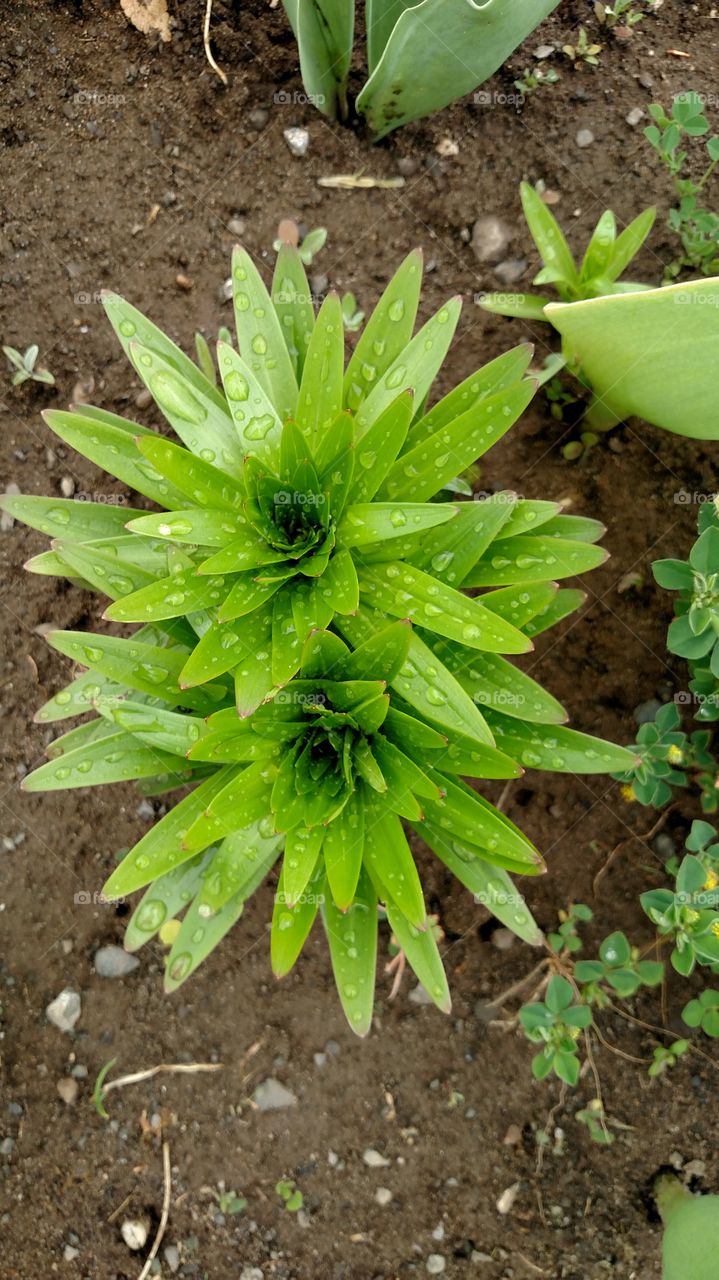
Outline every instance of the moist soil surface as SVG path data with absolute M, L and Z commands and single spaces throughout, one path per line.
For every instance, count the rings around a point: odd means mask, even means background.
M 68 669 L 42 638 L 49 626 L 102 629 L 102 600 L 59 579 L 24 575 L 22 565 L 46 540 L 20 525 L 3 529 L 2 847 L 2 1275 L 10 1280 L 46 1280 L 50 1275 L 135 1280 L 159 1224 L 163 1199 L 162 1139 L 169 1144 L 172 1199 L 159 1258 L 163 1276 L 347 1280 L 438 1274 L 461 1280 L 659 1278 L 659 1235 L 646 1190 L 660 1166 L 694 1160 L 695 1188 L 719 1190 L 719 1167 L 712 1119 L 717 1064 L 695 1053 L 652 1082 L 645 1067 L 662 1036 L 608 1012 L 590 1070 L 568 1094 L 530 1077 L 530 1049 L 511 1020 L 518 998 L 493 1011 L 486 1004 L 531 971 L 539 956 L 505 937 L 436 859 L 417 850 L 429 906 L 440 918 L 454 1002 L 449 1018 L 417 1001 L 413 978 L 390 1001 L 391 975 L 379 974 L 375 1027 L 357 1042 L 342 1020 L 322 931 L 317 926 L 294 973 L 278 985 L 268 967 L 272 885 L 260 889 L 232 934 L 174 998 L 162 995 L 163 947 L 146 947 L 135 972 L 115 981 L 97 976 L 92 959 L 100 944 L 121 943 L 128 907 L 94 900 L 115 860 L 149 826 L 149 811 L 132 786 L 32 796 L 20 792 L 21 777 L 43 756 L 48 730 L 32 724 L 33 709 L 67 681 Z M 229 78 L 226 89 L 204 59 L 200 2 L 172 2 L 173 41 L 162 45 L 132 29 L 116 3 L 14 1 L 2 15 L 2 341 L 20 349 L 36 341 L 56 387 L 3 385 L 2 478 L 29 493 L 82 493 L 130 504 L 134 496 L 58 443 L 39 418 L 41 409 L 83 399 L 160 427 L 106 322 L 98 297 L 102 287 L 121 291 L 189 350 L 196 327 L 211 337 L 231 314 L 221 291 L 238 234 L 269 274 L 278 219 L 328 228 L 328 244 L 311 268 L 318 289 L 352 290 L 367 311 L 402 255 L 419 243 L 427 260 L 423 318 L 454 292 L 465 298 L 459 333 L 441 376 L 441 392 L 520 339 L 531 338 L 542 356 L 553 346 L 549 328 L 489 316 L 475 299 L 501 282 L 473 253 L 469 233 L 480 214 L 496 214 L 515 232 L 506 257 L 526 260 L 518 287 L 527 287 L 538 265 L 519 211 L 518 182 L 541 180 L 560 197 L 555 209 L 578 253 L 602 209 L 612 206 L 622 226 L 650 202 L 660 207 L 656 227 L 632 274 L 657 283 L 677 250 L 665 225 L 671 192 L 630 112 L 689 88 L 713 88 L 719 20 L 710 4 L 670 0 L 623 39 L 600 30 L 586 0 L 566 0 L 483 92 L 372 147 L 359 129 L 328 122 L 305 101 L 284 13 L 262 2 L 213 5 L 213 52 Z M 561 452 L 577 429 L 554 419 L 542 394 L 485 463 L 479 486 L 566 502 L 605 523 L 609 562 L 586 578 L 584 608 L 541 641 L 525 665 L 566 704 L 575 727 L 626 743 L 634 737 L 636 707 L 686 688 L 685 667 L 664 650 L 672 601 L 652 584 L 650 562 L 689 550 L 701 494 L 714 492 L 716 450 L 632 421 L 572 463 Z M 669 814 L 659 838 L 646 838 L 657 814 L 626 803 L 612 779 L 528 773 L 504 794 L 505 809 L 547 855 L 549 875 L 522 885 L 542 928 L 552 928 L 563 905 L 585 900 L 595 912 L 588 945 L 621 927 L 640 945 L 652 942 L 637 894 L 663 881 L 662 855 L 680 848 L 697 806 L 688 798 Z M 580 22 L 603 46 L 598 69 L 550 56 L 562 79 L 519 103 L 513 84 L 540 46 L 573 42 Z M 214 1074 L 161 1075 L 108 1094 L 108 1121 L 92 1107 L 93 1080 L 111 1058 L 117 1075 L 169 1063 L 222 1063 Z M 640 1021 L 678 1030 L 688 985 L 674 978 L 662 1003 L 655 992 L 627 1006 Z M 611 1149 L 593 1144 L 574 1114 L 598 1094 L 618 1134 Z M 67 1035 L 48 1023 L 44 1007 L 65 987 L 81 993 L 83 1014 Z M 377 178 L 405 177 L 402 188 L 331 190 L 318 178 L 361 171 Z M 256 1085 L 272 1076 L 297 1099 L 283 1111 L 259 1111 L 251 1101 Z M 302 1213 L 287 1212 L 274 1188 L 280 1178 L 293 1179 L 305 1197 Z M 124 1220 L 146 1220 L 147 1244 L 131 1253 L 120 1231 Z M 291 125 L 309 129 L 308 154 L 293 158 L 282 133 Z M 223 1184 L 248 1200 L 240 1214 L 217 1200 Z M 592 880 L 622 841 L 595 897 Z M 538 1160 L 537 1132 L 547 1127 L 550 1140 Z M 381 1154 L 379 1168 L 362 1159 L 367 1148 Z M 591 145 L 577 146 L 578 130 L 591 130 Z

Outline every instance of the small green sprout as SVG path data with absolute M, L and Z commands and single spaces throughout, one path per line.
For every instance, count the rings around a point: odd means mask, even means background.
M 711 277 L 719 273 L 719 215 L 704 207 L 700 199 L 719 161 L 719 135 L 709 136 L 711 126 L 704 113 L 705 100 L 697 92 L 691 91 L 676 96 L 668 115 L 660 103 L 650 104 L 649 110 L 653 123 L 644 130 L 644 135 L 665 167 L 673 183 L 679 202 L 669 213 L 669 227 L 680 237 L 682 255 L 666 269 L 666 277 L 673 280 L 685 267 Z M 697 181 L 689 176 L 689 151 L 685 149 L 688 142 L 699 137 L 703 140 L 708 165 Z
M 221 1213 L 230 1216 L 235 1216 L 243 1212 L 247 1206 L 247 1200 L 233 1189 L 226 1189 L 223 1183 L 220 1183 L 217 1189 L 212 1189 L 212 1193 L 218 1204 Z
M 344 328 L 346 332 L 357 332 L 361 327 L 365 317 L 365 312 L 358 308 L 355 296 L 350 290 L 342 295 L 341 302 L 342 317 Z
M 327 228 L 319 227 L 308 232 L 306 236 L 300 240 L 296 247 L 301 261 L 306 268 L 313 264 L 314 259 L 324 246 L 327 239 Z M 287 241 L 283 238 L 279 237 L 273 241 L 273 248 L 277 253 Z
M 115 1064 L 118 1059 L 114 1058 L 104 1064 L 100 1070 L 96 1078 L 93 1090 L 92 1099 L 94 1107 L 98 1114 L 102 1119 L 109 1120 L 109 1115 L 104 1105 L 104 1082 L 109 1072 Z
M 557 83 L 561 78 L 558 72 L 553 67 L 545 68 L 541 67 L 525 68 L 521 76 L 514 81 L 514 86 L 523 97 L 528 97 L 541 88 Z
M 697 964 L 710 966 L 719 963 L 719 891 L 716 874 L 707 872 L 701 860 L 689 853 L 681 863 L 676 878 L 675 889 L 654 889 L 641 895 L 640 900 L 643 908 L 656 927 L 660 936 L 665 937 L 673 943 L 671 962 L 674 969 L 683 976 L 689 976 Z
M 561 50 L 574 64 L 577 69 L 582 63 L 592 66 L 598 66 L 602 48 L 600 44 L 591 43 L 584 27 L 580 25 L 576 45 L 565 44 Z
M 615 1140 L 615 1135 L 609 1130 L 606 1116 L 601 1099 L 596 1098 L 591 1100 L 587 1106 L 576 1113 L 576 1119 L 586 1126 L 592 1141 L 600 1145 L 611 1145 Z
M 289 1212 L 296 1213 L 303 1207 L 304 1201 L 302 1193 L 297 1187 L 295 1182 L 290 1179 L 281 1179 L 276 1185 L 275 1191 L 284 1203 L 285 1209 Z
M 565 950 L 569 953 L 575 953 L 582 949 L 582 943 L 577 931 L 577 924 L 592 921 L 593 913 L 589 907 L 581 904 L 572 904 L 567 912 L 560 910 L 559 915 L 560 923 L 557 930 L 548 934 L 547 940 L 552 950 L 558 954 Z
M 594 6 L 595 15 L 599 23 L 610 29 L 620 24 L 630 28 L 641 22 L 647 14 L 636 9 L 637 2 L 642 4 L 642 0 L 612 0 L 612 3 L 604 3 L 597 0 Z M 657 6 L 654 0 L 643 0 L 649 13 L 656 11 Z
M 11 380 L 13 386 L 19 386 L 30 380 L 46 385 L 55 385 L 55 379 L 52 373 L 44 367 L 37 367 L 39 348 L 37 344 L 31 344 L 23 353 L 12 347 L 5 344 L 2 348 L 11 368 L 15 370 Z
M 570 982 L 560 975 L 554 975 L 549 982 L 544 1002 L 531 1003 L 520 1010 L 520 1021 L 528 1040 L 544 1046 L 532 1061 L 532 1074 L 540 1081 L 553 1072 L 564 1083 L 573 1086 L 578 1082 L 580 1067 L 577 1041 L 583 1031 L 591 1025 L 593 1020 L 591 1009 L 585 1005 L 575 1003 L 576 993 Z
M 702 992 L 699 997 L 690 1001 L 682 1011 L 682 1019 L 689 1028 L 700 1028 L 708 1036 L 712 1038 L 719 1038 L 719 990 L 707 989 Z
M 661 1046 L 654 1049 L 652 1062 L 646 1071 L 650 1077 L 655 1078 L 675 1066 L 678 1060 L 689 1048 L 689 1042 L 684 1039 L 678 1039 L 668 1047 Z
M 581 996 L 589 1002 L 605 1003 L 600 985 L 605 982 L 620 998 L 626 998 L 634 994 L 643 986 L 656 986 L 662 981 L 664 970 L 663 963 L 641 960 L 639 950 L 631 946 L 624 933 L 617 931 L 607 937 L 599 947 L 599 959 L 576 961 L 574 972 L 577 983 L 586 984 Z

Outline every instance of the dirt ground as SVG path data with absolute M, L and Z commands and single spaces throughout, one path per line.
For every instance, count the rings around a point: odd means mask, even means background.
M 697 1186 L 719 1190 L 713 1106 L 716 1065 L 695 1056 L 652 1083 L 643 1067 L 602 1046 L 595 1057 L 608 1114 L 627 1126 L 609 1150 L 593 1145 L 573 1114 L 596 1093 L 589 1076 L 549 1120 L 553 1140 L 538 1169 L 536 1135 L 559 1098 L 558 1087 L 531 1081 L 529 1047 L 514 1029 L 489 1026 L 485 1004 L 531 969 L 536 959 L 520 943 L 501 951 L 483 911 L 429 854 L 419 855 L 429 904 L 441 919 L 455 1007 L 450 1018 L 410 999 L 411 981 L 389 1002 L 390 978 L 380 977 L 375 1028 L 359 1043 L 344 1025 L 319 927 L 293 975 L 276 985 L 269 969 L 270 885 L 258 893 L 235 931 L 176 998 L 163 997 L 161 948 L 143 950 L 139 969 L 121 981 L 99 978 L 91 962 L 98 945 L 121 942 L 127 908 L 82 902 L 100 889 L 116 857 L 147 829 L 148 818 L 133 787 L 24 797 L 17 784 L 42 755 L 47 731 L 31 723 L 32 710 L 61 686 L 67 673 L 41 636 L 46 625 L 101 628 L 102 601 L 57 579 L 27 576 L 21 566 L 46 540 L 18 525 L 2 532 L 2 927 L 0 1163 L 0 1273 L 8 1279 L 136 1280 L 159 1221 L 164 1193 L 160 1125 L 172 1166 L 170 1217 L 159 1257 L 163 1275 L 233 1280 L 364 1280 L 426 1276 L 429 1255 L 442 1255 L 448 1280 L 658 1280 L 658 1232 L 645 1195 L 654 1171 L 677 1158 L 706 1162 Z M 261 1 L 214 4 L 213 49 L 230 82 L 224 89 L 203 58 L 200 0 L 173 1 L 173 42 L 161 46 L 130 28 L 114 0 L 11 0 L 2 17 L 1 341 L 20 348 L 36 341 L 57 387 L 2 388 L 1 480 L 33 493 L 83 492 L 131 500 L 127 492 L 55 442 L 38 413 L 78 398 L 157 424 L 155 410 L 134 405 L 140 389 L 97 303 L 103 287 L 119 290 L 189 349 L 196 326 L 212 336 L 231 313 L 221 294 L 239 221 L 246 246 L 269 266 L 276 225 L 283 215 L 329 231 L 328 243 L 312 268 L 369 309 L 400 257 L 420 243 L 428 260 L 423 315 L 457 292 L 466 298 L 459 334 L 442 375 L 445 389 L 523 336 L 551 346 L 548 329 L 488 316 L 474 299 L 499 283 L 474 254 L 468 237 L 476 217 L 492 212 L 517 228 L 508 256 L 527 259 L 525 286 L 537 265 L 519 214 L 517 184 L 542 179 L 561 196 L 555 209 L 579 251 L 600 211 L 611 205 L 622 225 L 652 201 L 661 209 L 656 228 L 634 274 L 657 282 L 674 249 L 664 223 L 670 192 L 629 112 L 687 88 L 710 90 L 716 81 L 719 17 L 707 1 L 668 0 L 625 41 L 603 35 L 600 67 L 576 70 L 557 53 L 561 81 L 517 105 L 513 84 L 539 44 L 563 45 L 582 21 L 593 38 L 599 31 L 587 0 L 567 0 L 489 84 L 490 102 L 466 100 L 371 147 L 356 129 L 332 125 L 305 103 L 284 12 Z M 576 464 L 565 461 L 560 446 L 573 435 L 554 421 L 542 396 L 487 460 L 481 484 L 559 500 L 606 523 L 610 562 L 586 580 L 587 604 L 525 663 L 569 708 L 575 727 L 628 742 L 638 704 L 684 687 L 682 664 L 664 653 L 669 601 L 651 585 L 650 561 L 688 550 L 698 506 L 675 496 L 714 491 L 716 451 L 633 422 Z M 526 889 L 543 928 L 573 899 L 592 903 L 591 941 L 622 927 L 639 943 L 650 940 L 637 893 L 660 880 L 660 859 L 651 842 L 629 840 L 593 900 L 591 880 L 617 842 L 652 826 L 652 813 L 625 804 L 614 781 L 528 773 L 509 793 L 506 809 L 548 856 L 550 874 Z M 166 1063 L 222 1063 L 216 1074 L 164 1075 L 108 1095 L 109 1123 L 91 1105 L 93 1080 L 111 1057 L 122 1073 Z M 651 1034 L 610 1016 L 603 1033 L 623 1054 L 647 1060 L 656 1042 Z M 381 177 L 405 176 L 403 188 L 335 191 L 318 186 L 319 176 L 362 171 Z M 82 993 L 82 1015 L 69 1036 L 47 1023 L 44 1007 L 66 986 Z M 253 1090 L 268 1076 L 281 1081 L 297 1100 L 285 1110 L 261 1112 L 251 1105 Z M 148 1245 L 132 1254 L 120 1233 L 124 1219 L 149 1219 Z M 274 1189 L 281 1177 L 294 1179 L 304 1196 L 303 1214 L 287 1213 Z M 309 128 L 309 153 L 293 159 L 282 135 L 293 124 Z M 693 812 L 689 802 L 672 815 L 665 833 L 679 848 Z M 247 1197 L 244 1213 L 223 1213 L 215 1192 L 223 1185 Z M 674 1026 L 686 989 L 669 987 L 668 1010 Z M 660 1016 L 653 995 L 632 1007 L 651 1022 Z M 517 1194 L 504 1217 L 496 1202 L 509 1187 Z M 378 1168 L 362 1160 L 369 1147 L 387 1160 Z M 591 146 L 576 145 L 579 129 L 593 131 Z M 442 156 L 447 137 L 459 152 Z

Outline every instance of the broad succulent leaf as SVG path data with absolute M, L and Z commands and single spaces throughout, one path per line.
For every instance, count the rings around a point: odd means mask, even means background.
M 535 636 L 580 606 L 583 593 L 556 583 L 602 562 L 599 522 L 565 514 L 558 505 L 501 492 L 480 501 L 445 501 L 447 485 L 510 427 L 534 392 L 526 344 L 497 359 L 431 406 L 426 401 L 459 317 L 459 302 L 449 302 L 414 335 L 422 257 L 411 253 L 390 282 L 343 373 L 343 328 L 338 303 L 330 297 L 316 318 L 308 306 L 304 270 L 295 252 L 284 246 L 269 292 L 248 255 L 239 249 L 232 262 L 239 351 L 220 343 L 218 386 L 135 309 L 111 294 L 105 304 L 119 338 L 177 439 L 89 406 L 46 415 L 57 435 L 155 506 L 115 507 L 9 495 L 4 507 L 55 541 L 28 566 L 37 572 L 60 574 L 104 594 L 108 621 L 140 626 L 129 636 L 53 631 L 49 642 L 76 665 L 73 679 L 36 713 L 40 723 L 93 714 L 49 745 L 49 760 L 24 782 L 29 791 L 137 779 L 146 795 L 192 787 L 133 848 L 107 881 L 110 897 L 147 889 L 129 925 L 128 946 L 135 948 L 185 912 L 167 959 L 166 987 L 177 988 L 241 916 L 243 904 L 265 878 L 277 876 L 271 940 L 272 965 L 278 977 L 291 970 L 319 913 L 324 923 L 340 997 L 351 1026 L 362 1035 L 371 1026 L 379 902 L 411 966 L 439 1008 L 449 1008 L 448 989 L 404 823 L 409 824 L 489 910 L 531 944 L 541 935 L 506 873 L 537 874 L 544 863 L 529 839 L 462 778 L 509 780 L 528 767 L 591 773 L 631 768 L 632 753 L 563 727 L 564 708 L 507 657 L 529 651 Z

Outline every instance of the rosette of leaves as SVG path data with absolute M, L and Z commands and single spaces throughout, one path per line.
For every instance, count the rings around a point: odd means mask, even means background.
M 600 946 L 597 960 L 578 960 L 573 968 L 576 981 L 586 987 L 581 996 L 585 1000 L 602 1003 L 601 985 L 605 984 L 620 997 L 626 998 L 634 994 L 643 986 L 655 986 L 663 980 L 664 968 L 662 962 L 642 960 L 638 948 L 633 947 L 622 932 L 617 931 L 606 937 Z
M 535 1078 L 541 1080 L 553 1073 L 566 1084 L 573 1086 L 578 1082 L 580 1067 L 577 1043 L 582 1033 L 592 1025 L 593 1015 L 588 1005 L 577 1003 L 577 994 L 568 979 L 560 975 L 553 975 L 550 979 L 544 1001 L 523 1006 L 519 1014 L 520 1023 L 527 1038 L 542 1047 L 532 1060 L 532 1073 Z
M 107 313 L 135 369 L 148 386 L 177 440 L 89 405 L 45 416 L 60 438 L 162 509 L 15 496 L 4 499 L 12 514 L 53 537 L 52 548 L 29 561 L 34 572 L 60 575 L 110 596 L 109 620 L 141 624 L 130 637 L 56 631 L 49 641 L 83 670 L 36 715 L 45 724 L 97 709 L 102 713 L 50 745 L 50 763 L 25 782 L 30 790 L 137 779 L 150 795 L 187 783 L 200 784 L 138 846 L 110 883 L 115 894 L 155 882 L 131 945 L 156 917 L 170 918 L 190 902 L 181 936 L 192 963 L 170 961 L 168 983 L 176 986 L 214 946 L 279 856 L 288 831 L 275 822 L 273 771 L 289 740 L 254 728 L 273 721 L 272 699 L 294 696 L 311 637 L 327 632 L 340 670 L 345 648 L 373 654 L 374 668 L 361 679 L 388 681 L 397 714 L 416 721 L 430 760 L 430 732 L 457 751 L 467 776 L 510 777 L 527 767 L 595 774 L 630 767 L 632 753 L 566 728 L 562 705 L 503 656 L 528 651 L 533 638 L 577 608 L 583 596 L 556 583 L 603 561 L 598 522 L 564 514 L 558 505 L 502 492 L 480 502 L 434 501 L 511 426 L 533 394 L 526 346 L 506 353 L 428 407 L 429 390 L 447 351 L 460 310 L 457 299 L 445 305 L 414 334 L 422 259 L 411 253 L 391 281 L 344 368 L 340 300 L 330 296 L 315 317 L 303 265 L 294 249 L 282 246 L 270 293 L 244 250 L 233 258 L 233 282 L 239 353 L 225 341 L 217 344 L 221 386 L 198 368 L 148 320 L 114 294 L 106 298 Z M 486 904 L 530 942 L 539 934 L 498 872 L 537 864 L 535 851 L 518 861 L 505 819 L 483 827 L 478 814 L 495 812 L 460 788 L 457 804 L 473 806 L 463 836 L 426 816 L 436 794 L 422 781 L 409 814 L 438 853 Z M 223 768 L 234 761 L 254 769 L 241 790 L 257 775 L 263 804 L 251 819 L 238 803 L 230 833 L 215 829 L 220 843 L 185 847 L 187 832 L 229 782 Z M 342 744 L 342 770 L 331 772 L 345 799 L 371 784 L 360 770 L 351 733 L 370 734 L 356 705 L 331 705 L 337 723 L 323 741 Z M 188 737 L 216 713 L 249 755 L 220 762 L 193 754 Z M 202 898 L 202 886 L 249 847 L 257 860 L 221 907 Z M 409 956 L 409 927 L 423 931 L 393 903 L 392 929 Z M 408 776 L 388 765 L 387 790 L 404 795 Z M 383 649 L 389 630 L 407 648 L 399 665 Z M 312 707 L 299 718 L 324 732 L 330 722 Z M 340 820 L 340 809 L 308 824 L 325 828 Z M 421 769 L 411 750 L 392 741 L 396 749 Z M 389 812 L 405 816 L 403 798 Z
M 669 888 L 652 890 L 641 895 L 640 900 L 643 908 L 656 927 L 660 936 L 668 938 L 673 944 L 671 963 L 675 970 L 683 976 L 689 976 L 697 964 L 713 966 L 719 963 L 719 893 L 716 875 L 707 870 L 701 859 L 691 853 L 684 857 L 678 870 L 674 889 Z
M 642 804 L 661 808 L 672 798 L 672 787 L 686 787 L 687 777 L 683 769 L 688 753 L 688 736 L 682 731 L 680 714 L 676 703 L 667 703 L 657 712 L 653 721 L 646 722 L 639 727 L 636 737 L 635 748 L 637 758 L 630 769 L 616 774 L 615 778 L 631 788 L 631 797 Z

